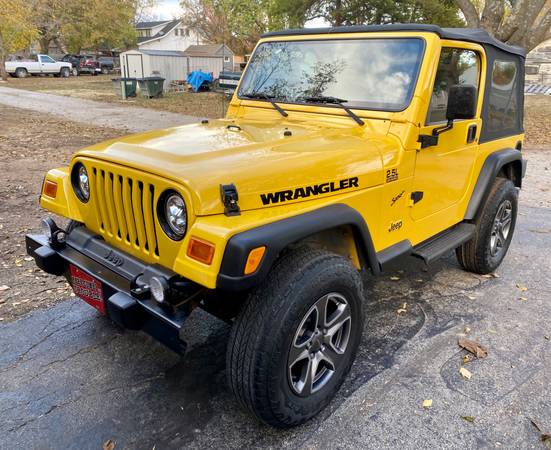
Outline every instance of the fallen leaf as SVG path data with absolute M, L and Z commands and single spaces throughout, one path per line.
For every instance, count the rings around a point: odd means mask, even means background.
M 114 440 L 109 439 L 103 443 L 103 450 L 114 450 L 116 444 Z
M 464 329 L 464 333 L 466 334 L 470 333 L 471 329 L 470 327 L 466 326 Z
M 527 301 L 529 299 L 526 297 L 519 297 L 519 300 L 523 301 Z
M 432 407 L 432 403 L 433 403 L 432 399 L 427 399 L 423 401 L 422 405 L 423 407 L 428 409 L 428 408 Z
M 543 433 L 541 436 L 541 440 L 546 447 L 551 450 L 551 435 L 546 433 Z
M 544 339 L 549 340 L 551 339 L 550 336 L 546 335 L 545 337 L 544 335 Z
M 534 426 L 541 434 L 542 430 L 539 424 L 533 419 L 530 420 L 533 426 Z
M 463 367 L 462 366 L 459 370 L 459 372 L 465 379 L 470 380 L 472 376 L 471 372 L 465 368 Z
M 403 303 L 399 309 L 396 310 L 397 314 L 407 313 L 407 303 Z
M 474 296 L 470 296 L 469 294 L 468 298 L 471 300 L 474 300 L 478 297 Z
M 496 273 L 489 273 L 491 274 L 485 274 L 481 276 L 484 278 L 500 278 L 500 275 Z
M 6 285 L 1 285 L 0 288 L 0 292 L 5 291 L 9 289 L 10 289 L 10 287 Z
M 24 257 L 24 260 L 27 261 L 33 261 L 34 258 L 30 256 L 26 256 L 28 257 Z
M 520 291 L 524 292 L 528 291 L 528 288 L 527 287 L 517 283 L 516 286 Z
M 391 276 L 390 279 L 392 281 L 396 281 L 400 280 L 400 277 L 396 276 Z
M 472 361 L 471 360 L 471 359 L 469 355 L 464 355 L 463 358 L 463 363 L 466 364 Z
M 473 423 L 474 423 L 475 419 L 475 417 L 471 416 L 461 416 L 462 419 L 468 422 Z
M 462 348 L 468 351 L 473 354 L 478 358 L 484 358 L 488 356 L 488 350 L 478 342 L 463 338 L 458 338 L 458 345 Z

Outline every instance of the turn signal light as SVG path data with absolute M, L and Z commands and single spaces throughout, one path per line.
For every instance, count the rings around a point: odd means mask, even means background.
M 261 246 L 251 250 L 248 256 L 244 271 L 245 275 L 251 274 L 255 272 L 259 266 L 262 260 L 266 250 L 266 246 Z
M 189 243 L 187 251 L 187 255 L 191 258 L 208 265 L 212 263 L 215 251 L 215 245 L 209 242 L 193 237 L 191 237 Z
M 44 185 L 43 191 L 44 195 L 49 196 L 47 197 L 55 198 L 57 193 L 57 189 L 58 187 L 57 183 L 49 180 L 45 180 Z

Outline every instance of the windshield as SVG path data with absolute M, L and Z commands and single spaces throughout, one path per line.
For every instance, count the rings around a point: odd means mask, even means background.
M 249 63 L 238 93 L 239 97 L 267 97 L 285 103 L 318 103 L 315 99 L 332 98 L 341 99 L 348 107 L 380 110 L 397 111 L 405 109 L 410 102 L 422 58 L 424 41 L 418 38 L 390 38 L 386 39 L 340 39 L 309 41 L 267 42 L 259 45 Z

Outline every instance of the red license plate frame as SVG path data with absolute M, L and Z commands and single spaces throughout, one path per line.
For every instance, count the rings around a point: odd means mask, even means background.
M 70 263 L 70 274 L 72 283 L 72 287 L 75 294 L 77 296 L 100 312 L 101 314 L 106 315 L 105 299 L 104 298 L 102 283 L 92 276 Z

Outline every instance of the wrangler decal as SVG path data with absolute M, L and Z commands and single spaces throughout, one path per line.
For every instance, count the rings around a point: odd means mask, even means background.
M 333 182 L 322 183 L 315 185 L 297 188 L 293 190 L 286 190 L 263 194 L 260 195 L 263 205 L 273 204 L 313 196 L 355 187 L 359 187 L 359 182 L 358 177 L 353 177 Z
M 401 191 L 397 196 L 393 197 L 391 201 L 390 206 L 394 206 L 395 203 L 402 197 L 405 192 L 406 191 Z

